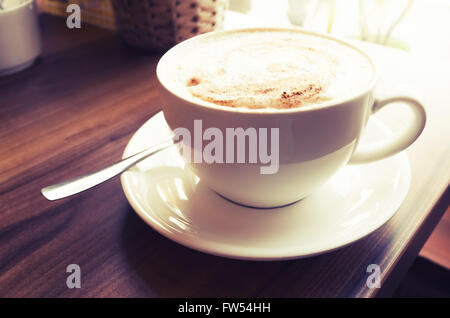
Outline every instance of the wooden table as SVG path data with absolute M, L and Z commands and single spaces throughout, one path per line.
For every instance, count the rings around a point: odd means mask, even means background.
M 385 86 L 393 86 L 402 81 L 414 87 L 427 105 L 429 120 L 423 135 L 408 151 L 412 169 L 412 184 L 407 198 L 400 209 L 388 223 L 374 233 L 352 245 L 328 254 L 300 260 L 269 262 L 239 261 L 207 255 L 181 246 L 161 236 L 140 220 L 126 201 L 118 178 L 76 196 L 55 202 L 46 201 L 39 192 L 42 187 L 103 167 L 119 159 L 131 135 L 160 108 L 156 90 L 155 67 L 160 54 L 144 54 L 125 48 L 114 33 L 86 26 L 79 30 L 67 30 L 64 20 L 42 15 L 44 53 L 38 64 L 23 72 L 0 80 L 0 297 L 7 297 L 217 297 L 368 297 L 389 295 L 403 276 L 449 204 L 450 148 L 449 114 L 450 98 L 447 91 L 447 76 L 450 72 L 450 63 L 444 61 L 437 63 L 418 62 L 405 53 L 381 47 L 372 48 L 376 58 L 381 61 Z M 77 263 L 81 268 L 82 288 L 69 290 L 66 285 L 66 266 Z M 382 272 L 382 289 L 369 289 L 366 285 L 368 264 L 380 264 Z M 392 110 L 387 121 L 397 122 L 404 114 Z

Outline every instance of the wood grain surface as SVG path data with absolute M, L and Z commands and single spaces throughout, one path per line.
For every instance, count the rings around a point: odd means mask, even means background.
M 430 237 L 429 238 L 420 252 L 419 255 L 426 258 L 450 271 L 450 208 L 448 208 L 444 215 Z
M 382 48 L 377 51 L 380 57 L 388 57 L 384 75 L 395 83 L 397 78 L 412 78 L 411 85 L 421 88 L 429 118 L 424 134 L 408 151 L 412 169 L 412 183 L 407 199 L 392 219 L 380 229 L 352 245 L 328 254 L 300 260 L 269 262 L 239 261 L 207 255 L 181 246 L 161 236 L 139 219 L 126 200 L 118 178 L 76 196 L 55 202 L 46 201 L 39 192 L 42 187 L 103 167 L 119 159 L 131 135 L 161 107 L 156 90 L 155 68 L 160 55 L 137 52 L 124 46 L 114 33 L 85 26 L 80 30 L 66 30 L 64 20 L 43 15 L 41 19 L 43 30 L 44 54 L 38 63 L 24 72 L 0 79 L 0 297 L 331 297 L 359 297 L 388 296 L 402 277 L 449 204 L 448 182 L 450 177 L 449 161 L 450 157 L 448 125 L 450 98 L 440 85 L 450 72 L 450 64 L 434 68 L 418 65 L 404 53 Z M 366 288 L 367 266 L 372 263 L 379 264 L 382 270 L 382 290 Z M 66 284 L 66 266 L 73 263 L 81 266 L 81 289 L 67 289 Z M 389 115 L 394 122 L 403 115 Z

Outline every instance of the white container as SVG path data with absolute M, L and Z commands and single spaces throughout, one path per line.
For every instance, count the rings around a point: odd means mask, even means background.
M 41 41 L 37 16 L 37 10 L 35 0 L 7 0 L 3 2 L 3 9 L 0 9 L 0 76 L 14 73 L 23 70 L 32 64 L 41 53 Z

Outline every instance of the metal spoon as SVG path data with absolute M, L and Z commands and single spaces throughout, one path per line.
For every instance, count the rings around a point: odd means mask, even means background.
M 170 147 L 176 144 L 171 140 L 146 149 L 138 153 L 124 159 L 110 166 L 98 171 L 81 176 L 53 185 L 41 189 L 42 196 L 51 201 L 60 199 L 82 192 L 108 180 L 115 176 L 120 174 L 139 162 L 150 156 Z

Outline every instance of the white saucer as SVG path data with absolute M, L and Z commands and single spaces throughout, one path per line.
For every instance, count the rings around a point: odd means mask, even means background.
M 410 185 L 410 168 L 406 153 L 401 153 L 388 159 L 369 164 L 350 166 L 345 166 L 325 185 L 316 193 L 292 205 L 274 209 L 256 209 L 241 206 L 226 200 L 205 186 L 184 164 L 175 146 L 143 161 L 128 171 L 122 174 L 121 179 L 124 192 L 131 205 L 140 217 L 158 232 L 170 239 L 188 247 L 204 252 L 227 257 L 252 260 L 275 260 L 299 258 L 315 255 L 337 249 L 364 237 L 374 231 L 390 219 L 399 207 L 406 196 Z M 169 129 L 161 111 L 144 124 L 131 139 L 124 152 L 124 158 L 149 146 L 169 139 Z M 362 138 L 362 143 L 373 142 L 387 137 L 391 132 L 378 120 L 372 116 Z

